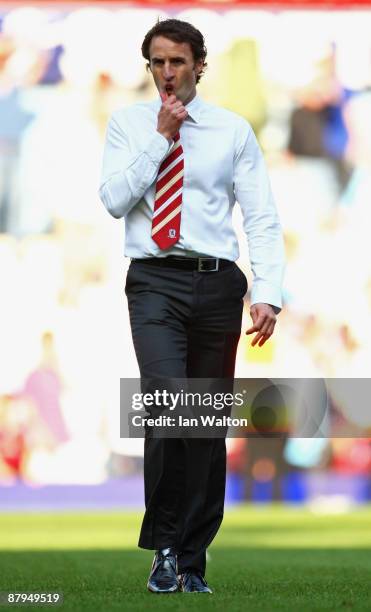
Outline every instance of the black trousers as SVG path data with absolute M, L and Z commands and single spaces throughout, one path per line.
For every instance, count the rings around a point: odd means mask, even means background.
M 247 289 L 246 277 L 236 264 L 217 272 L 202 272 L 154 266 L 144 263 L 132 261 L 127 274 L 125 290 L 127 296 L 133 341 L 142 378 L 233 378 L 237 346 L 240 337 L 244 295 Z M 216 534 L 223 519 L 226 469 L 226 447 L 224 438 L 157 438 L 145 436 L 144 448 L 145 511 L 138 546 L 147 549 L 159 549 L 171 546 L 177 550 L 179 573 L 192 569 L 205 574 L 206 560 L 206 549 Z

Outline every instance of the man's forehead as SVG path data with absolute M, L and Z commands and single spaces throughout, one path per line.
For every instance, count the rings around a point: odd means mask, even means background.
M 162 36 L 155 36 L 152 40 L 150 46 L 150 57 L 154 56 L 158 57 L 166 55 L 173 56 L 182 56 L 186 57 L 193 54 L 192 53 L 189 43 L 185 42 L 181 43 L 173 41 Z

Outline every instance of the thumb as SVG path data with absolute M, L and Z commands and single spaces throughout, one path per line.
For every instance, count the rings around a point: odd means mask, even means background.
M 160 95 L 162 102 L 165 102 L 167 98 L 167 94 L 164 92 L 160 92 Z

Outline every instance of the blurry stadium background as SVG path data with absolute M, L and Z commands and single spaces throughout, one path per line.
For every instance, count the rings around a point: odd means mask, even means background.
M 274 336 L 262 349 L 252 348 L 243 333 L 239 347 L 236 377 L 369 377 L 371 359 L 371 259 L 369 253 L 371 209 L 371 7 L 352 9 L 341 1 L 322 11 L 320 2 L 304 3 L 296 10 L 266 2 L 252 6 L 231 2 L 214 3 L 91 3 L 0 3 L 0 510 L 137 509 L 143 506 L 142 441 L 119 439 L 119 379 L 139 376 L 131 340 L 124 286 L 128 260 L 123 257 L 124 222 L 109 217 L 98 197 L 103 142 L 108 118 L 115 108 L 157 96 L 139 49 L 144 35 L 159 17 L 173 16 L 193 22 L 205 34 L 208 50 L 208 68 L 198 90 L 205 99 L 240 113 L 252 124 L 265 154 L 277 205 L 285 232 L 287 259 L 283 310 Z M 349 419 L 355 437 L 340 437 L 344 407 L 339 397 L 332 405 L 340 426 L 326 439 L 229 439 L 227 503 L 281 501 L 308 505 L 314 512 L 342 512 L 371 499 L 370 405 Z M 235 214 L 241 249 L 240 266 L 251 279 L 246 241 L 239 224 L 238 205 Z M 244 328 L 249 326 L 249 298 L 247 294 Z

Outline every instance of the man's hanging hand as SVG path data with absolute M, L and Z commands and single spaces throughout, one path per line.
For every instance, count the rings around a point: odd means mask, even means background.
M 250 315 L 253 322 L 253 326 L 249 328 L 246 332 L 247 335 L 257 332 L 250 345 L 255 346 L 258 342 L 258 346 L 262 346 L 273 334 L 276 322 L 276 315 L 271 305 L 263 303 L 257 303 L 250 307 Z

